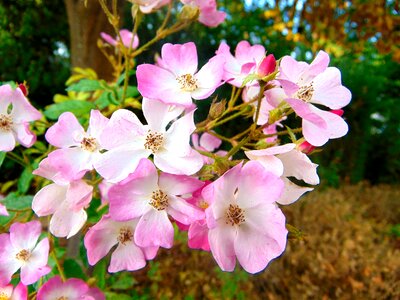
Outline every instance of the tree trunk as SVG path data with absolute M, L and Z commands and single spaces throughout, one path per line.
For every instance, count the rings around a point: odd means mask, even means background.
M 96 71 L 99 77 L 106 80 L 110 80 L 113 78 L 112 73 L 112 68 L 110 64 L 106 59 L 97 46 L 97 41 L 100 37 L 100 32 L 105 32 L 115 36 L 114 31 L 100 5 L 97 0 L 88 0 L 86 8 L 83 0 L 65 0 L 65 4 L 67 12 L 70 31 L 70 44 L 71 66 L 76 67 L 91 68 Z

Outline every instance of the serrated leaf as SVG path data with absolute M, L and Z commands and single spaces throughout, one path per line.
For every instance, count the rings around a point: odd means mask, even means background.
M 70 85 L 66 90 L 68 91 L 85 92 L 100 90 L 103 90 L 104 88 L 101 83 L 100 81 L 91 79 L 83 79 L 81 80 L 75 84 Z
M 50 119 L 55 120 L 64 112 L 68 111 L 73 113 L 76 117 L 78 117 L 86 115 L 90 112 L 90 110 L 95 108 L 94 104 L 90 102 L 81 101 L 77 100 L 71 100 L 65 102 L 49 105 L 44 112 L 45 116 Z
M 6 156 L 6 152 L 0 152 L 0 168 Z
M 15 192 L 8 194 L 2 201 L 2 203 L 8 208 L 6 209 L 21 210 L 31 208 L 33 197 L 32 195 L 28 195 L 20 196 L 16 193 Z

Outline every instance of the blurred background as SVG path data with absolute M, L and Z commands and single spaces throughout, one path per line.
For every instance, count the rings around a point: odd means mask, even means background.
M 288 222 L 300 230 L 297 236 L 291 236 L 285 253 L 260 274 L 250 275 L 239 269 L 232 274 L 219 271 L 210 254 L 187 249 L 184 234 L 179 235 L 177 248 L 165 251 L 143 271 L 126 274 L 111 286 L 111 291 L 121 298 L 154 299 L 204 299 L 394 299 L 400 296 L 400 96 L 400 3 L 394 0 L 358 0 L 354 1 L 318 0 L 224 0 L 218 1 L 220 9 L 227 13 L 227 20 L 216 28 L 208 28 L 195 23 L 186 31 L 170 36 L 165 42 L 181 43 L 194 40 L 197 46 L 201 65 L 214 54 L 221 41 L 227 41 L 232 51 L 243 38 L 253 44 L 261 44 L 277 58 L 287 55 L 310 62 L 318 51 L 323 49 L 331 55 L 331 65 L 341 69 L 343 84 L 351 90 L 353 98 L 343 114 L 351 129 L 346 137 L 330 141 L 323 151 L 312 155 L 311 159 L 321 166 L 317 169 L 323 183 L 312 193 L 285 210 Z M 100 32 L 114 33 L 96 0 L 88 0 L 86 9 L 81 0 L 0 0 L 0 81 L 26 81 L 29 87 L 29 97 L 36 107 L 42 108 L 52 103 L 54 94 L 65 94 L 65 82 L 71 74 L 72 67 L 90 67 L 106 80 L 111 78 L 111 68 L 97 47 Z M 152 37 L 164 18 L 162 12 L 148 15 L 139 29 L 140 42 L 144 43 Z M 121 28 L 132 28 L 130 6 L 127 1 L 120 1 Z M 162 48 L 160 42 L 143 55 L 137 63 L 153 63 L 154 55 Z

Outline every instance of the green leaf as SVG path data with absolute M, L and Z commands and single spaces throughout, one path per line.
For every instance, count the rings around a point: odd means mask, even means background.
M 118 78 L 117 83 L 117 85 L 120 85 L 125 79 L 125 72 Z M 129 78 L 130 76 L 135 74 L 135 70 L 130 70 L 128 74 L 129 74 Z
M 287 130 L 289 135 L 292 142 L 292 143 L 296 143 L 297 140 L 295 135 L 291 129 L 290 127 L 289 129 L 289 127 L 285 125 L 285 126 Z
M 63 264 L 64 268 L 65 275 L 69 278 L 76 277 L 74 278 L 79 278 L 85 280 L 86 280 L 86 277 L 83 271 L 82 270 L 82 266 L 75 261 L 77 260 L 70 259 L 66 259 Z
M 21 174 L 17 184 L 18 187 L 18 191 L 22 194 L 26 193 L 29 189 L 31 181 L 32 180 L 34 176 L 32 173 L 33 169 L 30 165 L 26 167 Z
M 108 300 L 130 300 L 132 299 L 131 296 L 124 294 L 117 293 L 111 292 L 105 292 L 106 298 Z
M 6 156 L 6 152 L 0 152 L 0 168 Z
M 123 273 L 117 280 L 117 281 L 112 284 L 111 287 L 112 289 L 121 290 L 126 290 L 132 287 L 136 282 L 136 281 L 132 275 L 131 273 Z
M 68 111 L 73 113 L 76 117 L 80 117 L 86 115 L 90 112 L 90 110 L 95 108 L 94 104 L 90 102 L 75 100 L 71 100 L 65 102 L 49 105 L 44 112 L 45 116 L 50 119 L 55 120 L 64 112 Z
M 69 91 L 82 92 L 87 92 L 99 90 L 103 90 L 104 88 L 100 81 L 96 80 L 88 79 L 83 79 L 76 83 L 70 86 L 65 90 Z
M 104 289 L 106 285 L 106 272 L 107 264 L 105 259 L 101 259 L 96 265 L 93 273 L 96 279 L 96 284 L 100 289 L 104 290 Z
M 13 192 L 9 194 L 2 200 L 2 203 L 9 209 L 20 210 L 30 208 L 32 203 L 33 197 L 32 195 L 28 195 L 20 196 L 17 193 Z
M 105 108 L 109 105 L 110 105 L 110 99 L 112 92 L 108 91 L 104 92 L 103 92 L 98 99 L 94 102 L 97 107 L 101 110 Z

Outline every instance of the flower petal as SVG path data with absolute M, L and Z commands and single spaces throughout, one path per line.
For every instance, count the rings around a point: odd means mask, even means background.
M 169 70 L 172 71 L 175 76 L 189 74 L 193 75 L 197 70 L 198 59 L 197 54 L 196 46 L 193 42 L 189 42 L 184 44 L 172 44 L 168 43 L 163 45 L 161 52 L 161 54 L 163 61 L 168 67 Z
M 42 229 L 40 221 L 32 221 L 27 223 L 13 223 L 10 228 L 10 240 L 14 248 L 20 250 L 24 249 L 28 250 L 32 250 L 35 246 L 40 235 Z
M 139 247 L 132 241 L 125 244 L 119 243 L 117 247 L 113 253 L 112 252 L 110 264 L 108 270 L 110 272 L 117 272 L 125 270 L 130 271 L 134 271 L 143 268 L 146 264 L 146 259 L 144 255 L 143 250 Z
M 208 237 L 210 248 L 214 258 L 219 266 L 222 270 L 230 272 L 234 270 L 236 263 L 236 256 L 234 248 L 234 241 L 236 234 L 235 229 L 221 221 L 218 227 L 209 230 Z
M 67 147 L 79 145 L 79 139 L 85 132 L 83 128 L 80 124 L 75 116 L 70 112 L 65 112 L 60 115 L 58 121 L 52 126 L 48 129 L 45 135 L 46 140 L 52 145 L 59 148 L 67 148 Z

